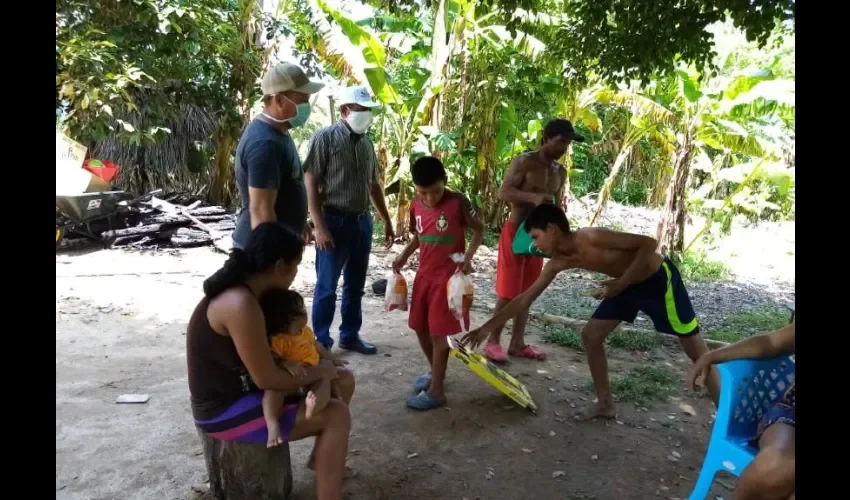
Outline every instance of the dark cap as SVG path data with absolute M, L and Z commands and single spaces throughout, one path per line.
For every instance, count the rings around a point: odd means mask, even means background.
M 585 137 L 578 134 L 570 121 L 565 119 L 558 118 L 549 121 L 544 128 L 543 133 L 543 138 L 551 138 L 559 136 L 565 136 L 576 142 L 585 142 Z

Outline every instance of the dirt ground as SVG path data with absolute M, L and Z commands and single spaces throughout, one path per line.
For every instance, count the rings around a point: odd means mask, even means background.
M 561 347 L 545 345 L 551 357 L 547 362 L 513 361 L 506 368 L 528 386 L 540 409 L 537 417 L 520 408 L 451 359 L 448 374 L 448 408 L 418 414 L 404 407 L 413 379 L 427 368 L 414 336 L 406 327 L 406 313 L 384 313 L 381 299 L 368 292 L 364 301 L 364 337 L 380 346 L 377 357 L 348 356 L 359 386 L 352 405 L 353 425 L 348 464 L 358 473 L 346 482 L 346 497 L 354 499 L 615 499 L 686 498 L 698 474 L 712 424 L 713 407 L 708 399 L 685 392 L 680 383 L 670 401 L 641 407 L 620 403 L 618 421 L 578 423 L 570 417 L 593 398 L 584 388 L 589 376 L 582 353 Z M 102 251 L 56 255 L 56 499 L 190 499 L 192 486 L 206 482 L 203 459 L 190 414 L 185 359 L 185 325 L 199 298 L 201 281 L 220 266 L 225 257 L 206 247 L 192 250 L 144 252 Z M 665 365 L 682 378 L 687 365 L 683 354 L 672 344 L 645 354 L 611 349 L 611 374 L 649 363 Z M 312 474 L 303 466 L 312 441 L 292 444 L 295 499 L 314 499 Z M 313 248 L 309 248 L 295 287 L 310 301 L 315 280 Z M 368 284 L 385 274 L 391 257 L 379 252 L 373 256 Z M 142 405 L 117 405 L 114 398 L 123 393 L 150 393 L 150 402 Z M 540 344 L 538 327 L 530 326 L 530 342 Z M 473 323 L 485 320 L 483 311 L 475 313 Z

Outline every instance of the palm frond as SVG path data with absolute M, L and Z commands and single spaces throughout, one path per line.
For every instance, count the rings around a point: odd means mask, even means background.
M 595 91 L 595 96 L 599 102 L 616 104 L 628 110 L 632 116 L 642 119 L 655 124 L 662 124 L 668 126 L 674 126 L 676 119 L 675 114 L 670 110 L 664 106 L 647 97 L 637 93 L 622 89 L 616 90 L 607 88 Z
M 346 56 L 333 47 L 332 36 L 328 34 L 318 40 L 314 47 L 315 52 L 319 57 L 329 68 L 330 72 L 340 80 L 352 79 L 361 82 L 365 82 L 365 75 L 362 67 L 356 68 L 349 60 Z
M 543 41 L 525 32 L 518 31 L 515 36 L 504 26 L 498 25 L 480 27 L 479 35 L 499 49 L 505 46 L 510 45 L 520 53 L 532 58 L 536 58 L 545 51 L 546 45 Z
M 695 139 L 700 143 L 705 144 L 715 149 L 724 150 L 756 157 L 764 157 L 767 153 L 759 141 L 755 134 L 750 133 L 746 128 L 737 123 L 727 120 L 715 118 L 698 129 Z

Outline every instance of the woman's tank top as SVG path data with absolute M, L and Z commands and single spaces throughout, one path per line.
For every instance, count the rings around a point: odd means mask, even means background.
M 207 317 L 209 299 L 205 298 L 198 305 L 192 315 L 186 332 L 188 376 L 192 410 L 195 420 L 200 421 L 209 420 L 221 414 L 246 393 L 260 391 L 253 382 L 236 350 L 234 343 L 229 336 L 220 335 L 213 330 Z

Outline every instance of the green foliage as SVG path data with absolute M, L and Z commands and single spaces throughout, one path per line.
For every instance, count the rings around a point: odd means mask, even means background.
M 100 141 L 113 132 L 128 143 L 153 143 L 169 132 L 163 125 L 174 119 L 178 103 L 199 104 L 222 116 L 235 113 L 238 104 L 229 90 L 230 73 L 239 62 L 259 66 L 260 60 L 258 56 L 242 49 L 236 27 L 239 11 L 236 5 L 224 0 L 208 0 L 188 3 L 175 0 L 142 0 L 123 2 L 112 0 L 83 1 L 64 0 L 57 2 L 57 85 L 59 92 L 57 103 L 72 135 L 84 143 Z M 145 107 L 146 119 L 143 127 L 115 120 L 115 116 L 134 112 Z
M 146 190 L 152 187 L 195 190 L 206 185 L 208 198 L 217 203 L 227 204 L 232 195 L 232 156 L 240 134 L 259 95 L 258 80 L 279 33 L 292 33 L 288 18 L 281 20 L 261 11 L 263 3 L 256 0 L 201 0 L 189 3 L 182 0 L 95 0 L 91 1 L 63 0 L 57 2 L 56 31 L 58 125 L 98 154 L 121 160 L 121 183 L 127 189 Z
M 775 331 L 789 324 L 790 313 L 787 309 L 779 307 L 772 308 L 756 309 L 732 314 L 724 318 L 720 325 L 707 332 L 706 336 L 712 339 L 732 343 L 739 341 L 750 336 Z
M 493 231 L 485 231 L 484 239 L 482 244 L 492 249 L 497 250 L 498 246 L 500 234 Z
M 653 402 L 665 402 L 669 397 L 677 392 L 678 378 L 669 370 L 661 366 L 649 364 L 632 368 L 626 373 L 612 376 L 611 387 L 615 400 L 643 405 Z M 584 386 L 585 391 L 593 392 L 593 381 L 588 381 Z
M 743 339 L 744 337 L 741 333 L 734 331 L 723 329 L 712 329 L 706 333 L 706 338 L 722 342 L 731 343 L 729 344 L 735 343 Z
M 563 9 L 566 13 L 550 41 L 550 50 L 556 55 L 568 61 L 576 79 L 583 80 L 590 71 L 608 81 L 617 82 L 638 79 L 647 84 L 654 75 L 665 75 L 675 70 L 675 61 L 683 61 L 702 67 L 714 65 L 716 55 L 711 34 L 706 28 L 729 17 L 737 27 L 745 32 L 748 40 L 757 42 L 761 48 L 765 46 L 773 33 L 778 22 L 793 21 L 795 14 L 795 0 L 785 0 L 770 2 L 742 2 L 734 0 L 691 1 L 665 0 L 650 2 L 634 2 L 627 0 L 603 0 L 591 2 L 580 0 L 565 0 Z M 507 3 L 500 1 L 500 5 L 507 13 Z
M 577 124 L 577 131 L 589 139 L 586 143 L 577 143 L 572 145 L 572 154 L 573 168 L 571 172 L 571 188 L 573 195 L 580 198 L 592 193 L 598 193 L 608 174 L 609 162 L 608 155 L 594 152 L 592 144 L 597 143 L 602 138 L 601 134 L 595 134 L 582 124 Z
M 661 336 L 651 332 L 624 332 L 619 330 L 612 333 L 608 339 L 608 344 L 612 347 L 633 351 L 646 351 L 662 346 L 662 341 Z M 580 333 L 572 328 L 559 325 L 548 325 L 542 337 L 545 342 L 558 345 L 583 352 L 584 348 Z
M 580 333 L 571 328 L 565 327 L 558 325 L 549 325 L 542 336 L 543 340 L 548 343 L 555 344 L 572 349 L 580 351 L 584 351 L 584 348 Z
M 610 346 L 632 351 L 638 351 L 642 352 L 661 347 L 662 343 L 662 337 L 654 332 L 635 331 L 627 332 L 618 330 L 609 335 L 608 342 Z
M 794 217 L 794 175 L 770 165 L 793 162 L 794 92 L 794 40 L 775 21 L 793 17 L 793 0 L 774 2 L 674 2 L 646 5 L 616 0 L 598 2 L 519 0 L 368 1 L 374 12 L 356 20 L 336 1 L 283 0 L 274 15 L 261 14 L 256 0 L 94 0 L 62 0 L 57 3 L 57 120 L 82 142 L 130 145 L 142 179 L 151 161 L 174 169 L 174 162 L 187 164 L 183 171 L 219 180 L 228 176 L 233 148 L 258 94 L 256 83 L 271 46 L 279 35 L 292 36 L 295 58 L 308 73 L 369 85 L 384 105 L 369 133 L 380 150 L 387 184 L 400 179 L 402 205 L 412 196 L 408 166 L 419 154 L 437 154 L 448 167 L 450 187 L 468 195 L 488 228 L 498 229 L 508 214 L 497 194 L 507 166 L 518 154 L 539 147 L 542 127 L 551 117 L 571 118 L 589 143 L 573 145 L 573 155 L 564 158 L 573 195 L 601 194 L 623 204 L 660 206 L 671 175 L 671 159 L 686 131 L 692 135 L 694 147 L 709 160 L 710 168 L 694 172 L 690 206 L 707 214 L 714 225 L 725 226 L 738 214 L 754 219 Z M 730 178 L 730 168 L 764 159 L 765 163 L 743 182 Z M 194 140 L 206 127 L 190 127 L 189 115 L 215 118 L 216 132 Z M 193 150 L 165 156 L 155 148 L 166 145 Z M 310 126 L 294 132 L 299 142 L 307 142 Z M 705 28 L 727 11 L 732 21 Z M 700 69 L 713 61 L 717 74 Z M 628 85 L 606 86 L 605 82 L 622 82 Z
M 726 279 L 730 276 L 730 272 L 726 265 L 720 262 L 708 260 L 704 253 L 697 251 L 687 251 L 681 255 L 674 255 L 673 259 L 681 274 L 685 280 L 698 281 L 718 281 Z
M 384 223 L 382 219 L 375 217 L 373 224 L 373 231 L 372 238 L 373 244 L 382 244 L 384 240 Z

